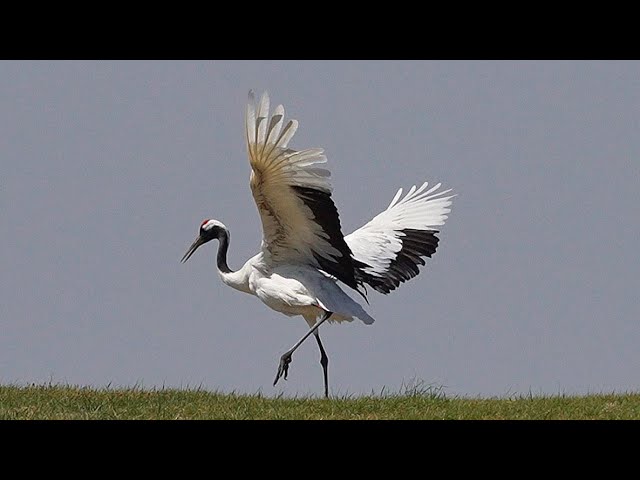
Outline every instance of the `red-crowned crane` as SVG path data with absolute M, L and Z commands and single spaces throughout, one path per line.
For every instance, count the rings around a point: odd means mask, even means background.
M 250 91 L 246 117 L 246 139 L 251 169 L 250 187 L 262 221 L 263 237 L 260 252 L 248 260 L 238 271 L 231 271 L 227 262 L 230 234 L 228 228 L 218 220 L 207 219 L 200 225 L 198 237 L 181 259 L 185 263 L 199 247 L 214 239 L 218 239 L 217 268 L 222 281 L 230 287 L 256 296 L 269 307 L 288 316 L 302 315 L 311 329 L 281 357 L 273 385 L 282 377 L 286 378 L 293 353 L 312 332 L 320 350 L 324 379 L 324 395 L 328 397 L 328 359 L 317 329 L 326 321 L 350 321 L 357 317 L 367 325 L 375 321 L 361 306 L 343 291 L 338 282 L 355 290 L 366 299 L 365 284 L 385 295 L 419 273 L 418 265 L 425 265 L 424 257 L 431 257 L 438 246 L 437 227 L 443 225 L 450 210 L 452 195 L 446 196 L 451 190 L 440 190 L 440 182 L 427 190 L 427 181 L 419 187 L 413 186 L 403 198 L 400 188 L 387 208 L 363 226 L 347 236 L 343 236 L 338 213 L 331 196 L 330 173 L 323 165 L 327 160 L 320 148 L 297 151 L 287 147 L 299 124 L 295 119 L 284 123 L 284 109 L 281 104 L 269 116 L 269 95 L 265 92 L 256 106 L 254 94 Z

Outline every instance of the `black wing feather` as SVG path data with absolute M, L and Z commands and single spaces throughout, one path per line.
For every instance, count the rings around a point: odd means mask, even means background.
M 328 236 L 328 240 L 332 247 L 341 252 L 341 257 L 332 260 L 322 256 L 313 251 L 314 256 L 322 270 L 332 275 L 350 287 L 362 294 L 357 285 L 362 285 L 361 269 L 369 266 L 353 258 L 351 250 L 345 241 L 343 236 L 338 212 L 330 193 L 312 188 L 297 186 L 292 186 L 297 195 L 313 213 L 314 219 Z
M 438 245 L 439 239 L 436 235 L 440 231 L 432 230 L 403 229 L 399 231 L 402 244 L 401 250 L 397 253 L 396 258 L 392 260 L 385 275 L 380 277 L 359 270 L 358 273 L 363 281 L 381 293 L 387 294 L 396 288 L 402 283 L 418 275 L 419 271 L 418 265 L 425 265 L 425 261 L 422 257 L 431 257 L 436 250 Z

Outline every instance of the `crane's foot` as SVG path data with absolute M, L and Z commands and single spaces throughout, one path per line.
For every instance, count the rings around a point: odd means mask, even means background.
M 287 352 L 281 356 L 279 365 L 277 373 L 273 385 L 275 386 L 280 378 L 284 375 L 284 379 L 287 380 L 289 365 L 291 362 L 292 352 Z

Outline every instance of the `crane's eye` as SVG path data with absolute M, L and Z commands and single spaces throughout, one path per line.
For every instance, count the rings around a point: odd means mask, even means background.
M 200 234 L 203 235 L 209 235 L 213 232 L 215 225 L 211 224 L 211 220 L 210 219 L 206 219 L 201 223 L 200 230 Z
M 217 225 L 210 223 L 210 220 L 204 221 L 200 228 L 200 235 L 204 237 L 217 237 L 217 236 L 219 232 L 219 228 Z

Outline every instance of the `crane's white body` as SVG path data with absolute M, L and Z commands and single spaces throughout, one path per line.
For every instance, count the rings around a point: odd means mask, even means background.
M 248 260 L 240 270 L 229 273 L 219 272 L 222 281 L 227 285 L 240 291 L 254 295 L 270 308 L 287 316 L 302 315 L 311 327 L 322 313 L 328 311 L 334 312 L 329 321 L 351 321 L 355 316 L 367 324 L 373 323 L 374 319 L 336 284 L 336 279 L 313 267 L 302 265 L 269 265 L 262 252 Z

